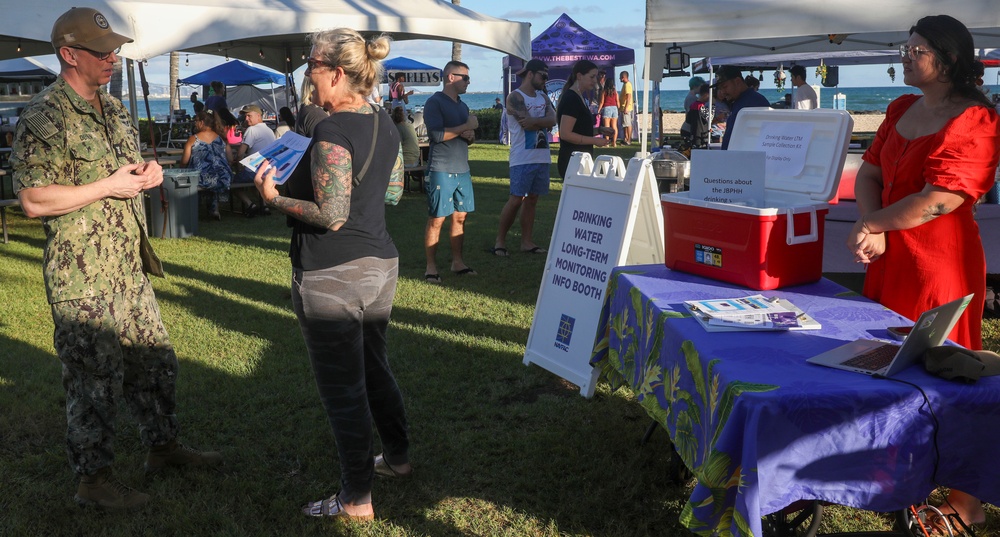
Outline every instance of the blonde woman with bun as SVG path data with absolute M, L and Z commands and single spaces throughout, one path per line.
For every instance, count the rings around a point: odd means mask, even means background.
M 384 110 L 375 108 L 365 100 L 382 74 L 380 61 L 388 55 L 390 40 L 385 35 L 366 39 L 354 30 L 344 28 L 315 33 L 305 75 L 313 83 L 312 100 L 331 114 L 314 127 L 309 148 L 284 186 L 285 194 L 278 193 L 273 180 L 275 173 L 267 161 L 259 167 L 254 181 L 266 205 L 287 215 L 293 228 L 290 252 L 292 267 L 292 301 L 307 348 L 319 393 L 335 437 L 340 467 L 340 491 L 327 498 L 306 503 L 301 511 L 308 516 L 364 521 L 374 519 L 372 488 L 375 475 L 398 479 L 411 475 L 407 422 L 402 397 L 388 362 L 386 336 L 398 274 L 398 252 L 385 226 L 384 204 L 397 202 L 402 192 L 403 167 L 398 130 Z M 373 424 L 384 452 L 375 457 Z M 326 474 L 325 463 L 316 466 Z

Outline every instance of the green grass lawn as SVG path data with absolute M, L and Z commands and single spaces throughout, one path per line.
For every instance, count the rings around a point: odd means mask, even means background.
M 448 246 L 441 246 L 438 261 L 444 285 L 424 283 L 423 232 L 427 209 L 423 194 L 406 193 L 398 206 L 387 208 L 389 228 L 400 252 L 400 277 L 389 336 L 390 360 L 403 392 L 411 426 L 414 479 L 404 482 L 377 481 L 373 492 L 377 521 L 367 526 L 342 526 L 301 516 L 298 508 L 307 501 L 327 496 L 338 489 L 339 474 L 333 437 L 315 390 L 302 338 L 290 307 L 288 245 L 289 229 L 280 215 L 249 219 L 227 212 L 220 223 L 202 218 L 197 236 L 185 239 L 152 239 L 169 277 L 153 281 L 165 323 L 181 362 L 178 399 L 183 441 L 195 447 L 220 449 L 226 457 L 225 471 L 176 473 L 147 482 L 140 472 L 145 453 L 126 408 L 120 409 L 115 470 L 122 480 L 154 495 L 151 505 L 131 514 L 107 514 L 79 508 L 71 500 L 77 486 L 64 453 L 65 416 L 59 362 L 53 354 L 51 321 L 40 268 L 43 233 L 40 223 L 10 210 L 11 242 L 0 249 L 0 535 L 191 535 L 542 536 L 587 535 L 601 536 L 686 535 L 676 519 L 690 491 L 689 483 L 672 483 L 670 448 L 665 433 L 658 431 L 646 445 L 639 443 L 650 421 L 629 392 L 599 384 L 594 399 L 582 399 L 578 389 L 540 368 L 521 364 L 546 256 L 516 253 L 518 226 L 510 234 L 511 258 L 490 255 L 500 210 L 507 198 L 507 147 L 477 143 L 471 153 L 477 207 L 466 227 L 466 261 L 479 275 L 456 277 L 448 272 Z M 890 516 L 832 507 L 824 519 L 824 532 L 890 527 Z M 535 240 L 547 247 L 562 184 L 557 181 L 539 204 Z M 997 321 L 987 321 L 987 347 L 1000 349 Z M 990 508 L 990 527 L 979 535 L 1000 535 L 1000 511 Z M 627 157 L 635 147 L 603 151 Z

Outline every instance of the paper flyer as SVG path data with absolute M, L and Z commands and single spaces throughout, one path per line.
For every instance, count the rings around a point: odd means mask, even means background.
M 705 330 L 710 332 L 723 331 L 768 330 L 815 330 L 821 328 L 821 324 L 787 300 L 775 297 L 768 298 L 758 294 L 740 298 L 686 301 L 685 307 Z
M 282 184 L 288 179 L 309 146 L 311 139 L 292 132 L 288 132 L 259 151 L 245 157 L 239 162 L 255 173 L 259 166 L 265 159 L 270 161 L 272 166 L 277 168 L 274 180 L 275 184 Z

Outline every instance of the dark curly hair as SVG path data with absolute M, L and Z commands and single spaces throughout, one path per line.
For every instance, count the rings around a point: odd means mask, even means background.
M 974 42 L 971 34 L 963 23 L 948 15 L 935 15 L 921 18 L 910 28 L 909 35 L 916 33 L 926 39 L 933 50 L 935 57 L 944 69 L 946 75 L 951 82 L 949 97 L 959 96 L 987 106 L 992 106 L 989 100 L 979 89 L 979 82 L 985 71 L 984 63 L 976 60 Z

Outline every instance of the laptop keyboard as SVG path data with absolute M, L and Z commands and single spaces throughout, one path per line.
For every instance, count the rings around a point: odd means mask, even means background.
M 900 347 L 892 344 L 885 344 L 845 361 L 842 365 L 873 371 L 877 371 L 885 367 L 890 363 L 897 353 Z

